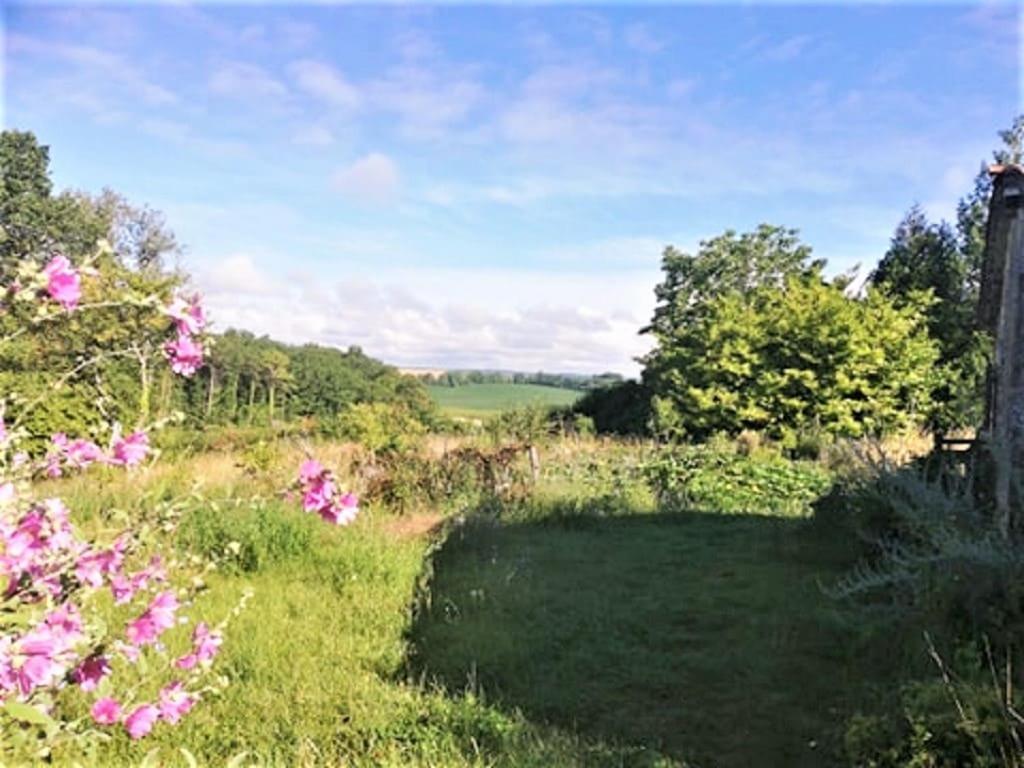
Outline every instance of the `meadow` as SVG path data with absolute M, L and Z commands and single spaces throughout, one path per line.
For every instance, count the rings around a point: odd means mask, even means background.
M 491 383 L 476 383 L 451 387 L 440 385 L 429 385 L 427 389 L 435 403 L 449 416 L 467 418 L 484 418 L 508 409 L 526 406 L 570 406 L 582 395 L 580 391 L 557 387 L 533 384 Z
M 162 460 L 128 477 L 107 470 L 53 482 L 86 529 L 102 529 L 114 517 L 179 494 L 191 495 L 167 551 L 197 553 L 218 563 L 193 613 L 211 621 L 228 612 L 246 589 L 255 595 L 230 628 L 217 668 L 229 681 L 222 693 L 210 695 L 175 729 L 158 729 L 142 744 L 117 731 L 91 758 L 95 765 L 130 765 L 151 752 L 151 764 L 312 765 L 393 766 L 662 766 L 833 765 L 841 758 L 844 723 L 860 707 L 875 704 L 894 665 L 862 651 L 820 585 L 836 580 L 851 554 L 814 531 L 810 503 L 828 472 L 815 463 L 731 456 L 738 469 L 724 473 L 714 462 L 692 476 L 687 498 L 662 494 L 647 479 L 658 452 L 651 444 L 569 438 L 545 443 L 541 478 L 510 495 L 470 494 L 457 503 L 423 503 L 400 513 L 371 499 L 356 523 L 346 528 L 327 527 L 277 495 L 303 454 L 298 443 L 286 440 Z M 359 487 L 357 446 L 317 441 L 305 446 Z M 722 499 L 760 496 L 759 514 L 723 504 Z M 69 718 L 84 712 L 74 693 L 61 702 Z M 461 448 L 488 449 L 463 438 Z

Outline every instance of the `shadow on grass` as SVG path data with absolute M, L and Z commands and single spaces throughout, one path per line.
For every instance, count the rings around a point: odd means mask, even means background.
M 609 516 L 564 516 L 542 509 L 523 520 L 501 521 L 479 515 L 454 528 L 432 558 L 432 572 L 414 612 L 406 674 L 441 686 L 454 695 L 470 690 L 502 706 L 519 709 L 530 719 L 571 728 L 591 738 L 649 747 L 676 759 L 723 766 L 837 765 L 842 723 L 882 673 L 856 657 L 849 630 L 819 588 L 842 570 L 823 543 L 810 542 L 803 521 L 765 516 L 668 513 Z

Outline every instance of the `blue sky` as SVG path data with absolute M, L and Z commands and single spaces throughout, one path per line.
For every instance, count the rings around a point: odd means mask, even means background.
M 635 373 L 633 358 L 648 346 L 635 332 L 650 317 L 662 246 L 689 248 L 727 228 L 744 230 L 764 221 L 796 227 L 835 273 L 878 260 L 900 215 L 916 201 L 935 217 L 948 216 L 1021 104 L 1021 12 L 1012 4 L 956 5 L 499 6 L 67 5 L 14 3 L 5 6 L 3 126 L 32 130 L 50 146 L 55 184 L 97 191 L 106 185 L 162 211 L 187 248 L 183 263 L 207 297 L 216 321 L 289 340 L 360 346 L 389 363 Z

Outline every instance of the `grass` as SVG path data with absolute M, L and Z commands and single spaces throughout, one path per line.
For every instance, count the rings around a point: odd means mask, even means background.
M 279 445 L 268 478 L 255 482 L 238 467 L 242 454 L 208 454 L 164 463 L 131 476 L 105 471 L 53 483 L 88 528 L 109 525 L 111 507 L 124 513 L 201 484 L 205 494 L 190 501 L 175 541 L 167 546 L 212 555 L 231 550 L 190 616 L 217 622 L 250 586 L 256 595 L 230 627 L 217 669 L 231 681 L 225 692 L 207 697 L 176 729 L 161 725 L 145 742 L 132 743 L 120 731 L 95 754 L 92 765 L 135 765 L 154 747 L 165 765 L 184 765 L 183 746 L 203 765 L 220 765 L 245 752 L 244 765 L 434 766 L 825 766 L 838 764 L 840 731 L 849 714 L 885 687 L 890 664 L 858 657 L 855 642 L 818 587 L 844 567 L 827 543 L 810 539 L 806 522 L 786 516 L 658 511 L 650 492 L 637 482 L 638 460 L 650 447 L 563 443 L 548 449 L 542 485 L 532 500 L 474 515 L 429 533 L 380 509 L 370 509 L 349 529 L 326 527 L 273 495 L 297 464 L 298 450 Z M 325 444 L 316 453 L 341 461 L 344 447 Z M 71 694 L 62 705 L 82 714 L 87 703 Z
M 450 537 L 434 559 L 435 577 L 412 632 L 412 669 L 455 692 L 469 686 L 507 709 L 520 710 L 533 721 L 575 729 L 584 737 L 638 744 L 678 761 L 707 766 L 830 766 L 842 763 L 841 740 L 846 719 L 887 685 L 888 666 L 857 657 L 850 633 L 818 586 L 841 572 L 827 547 L 807 542 L 803 521 L 776 517 L 690 513 L 562 517 L 533 509 L 526 519 L 472 521 Z
M 449 692 L 405 676 L 410 611 L 432 540 L 426 536 L 396 535 L 395 517 L 382 510 L 370 510 L 350 529 L 329 528 L 268 493 L 252 496 L 253 486 L 235 465 L 240 456 L 206 455 L 165 464 L 130 476 L 104 471 L 52 483 L 48 490 L 65 495 L 85 529 L 109 526 L 111 507 L 125 514 L 154 499 L 180 494 L 198 481 L 204 485 L 204 498 L 190 501 L 175 541 L 163 549 L 168 557 L 176 546 L 207 555 L 223 553 L 230 542 L 238 542 L 237 555 L 207 579 L 210 588 L 187 614 L 214 623 L 229 613 L 247 587 L 255 592 L 245 611 L 231 623 L 216 669 L 231 681 L 222 693 L 210 695 L 177 727 L 160 726 L 143 742 L 133 743 L 117 728 L 87 763 L 105 766 L 138 765 L 149 751 L 156 750 L 162 765 L 186 765 L 182 746 L 202 765 L 221 765 L 244 752 L 243 765 L 454 766 L 624 765 L 637 750 L 609 740 L 581 738 L 573 729 L 536 725 L 514 710 L 495 706 L 467 691 Z M 61 705 L 66 713 L 84 715 L 91 698 L 69 689 Z M 169 633 L 167 641 L 175 654 L 186 645 L 187 626 Z M 81 754 L 57 753 L 56 763 L 82 759 Z M 295 457 L 283 450 L 279 463 L 290 467 Z
M 504 410 L 527 405 L 556 406 L 572 405 L 582 394 L 576 390 L 533 384 L 482 383 L 450 387 L 432 385 L 427 388 L 435 401 L 448 415 L 466 418 L 480 418 L 496 414 Z

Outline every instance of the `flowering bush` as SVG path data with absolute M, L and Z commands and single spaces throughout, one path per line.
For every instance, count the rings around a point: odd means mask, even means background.
M 172 577 L 183 573 L 181 564 L 143 555 L 152 526 L 140 524 L 103 542 L 85 540 L 71 523 L 69 510 L 60 498 L 40 498 L 38 481 L 102 464 L 132 470 L 150 456 L 149 436 L 144 428 L 125 435 L 116 424 L 105 448 L 92 440 L 55 434 L 44 457 L 34 457 L 20 447 L 28 436 L 20 424 L 31 404 L 20 404 L 17 418 L 8 426 L 4 419 L 5 401 L 0 404 L 0 758 L 45 757 L 61 740 L 101 738 L 102 728 L 122 726 L 132 740 L 142 738 L 160 723 L 176 725 L 212 685 L 203 680 L 222 643 L 226 620 L 212 628 L 202 622 L 195 624 L 187 650 L 173 659 L 165 643 L 172 629 L 189 621 L 184 614 L 201 585 L 179 588 Z M 2 290 L 0 312 L 29 309 L 27 324 L 0 343 L 17 336 L 29 326 L 57 322 L 71 313 L 89 309 L 82 301 L 82 279 L 92 273 L 87 265 L 76 269 L 63 255 L 53 255 L 42 268 L 28 261 L 18 267 L 14 281 Z M 205 318 L 197 297 L 178 297 L 161 310 L 170 322 L 164 354 L 175 373 L 191 376 L 203 363 Z M 94 697 L 89 719 L 57 720 L 57 695 L 71 685 Z M 173 523 L 172 503 L 152 511 L 160 523 Z M 139 693 L 162 682 L 158 695 L 149 701 Z M 117 351 L 106 351 L 89 360 L 94 363 Z M 160 308 L 158 296 L 142 304 Z M 129 616 L 124 622 L 106 620 L 122 614 Z M 101 303 L 111 307 L 116 297 Z M 9 392 L 6 403 L 17 402 Z

